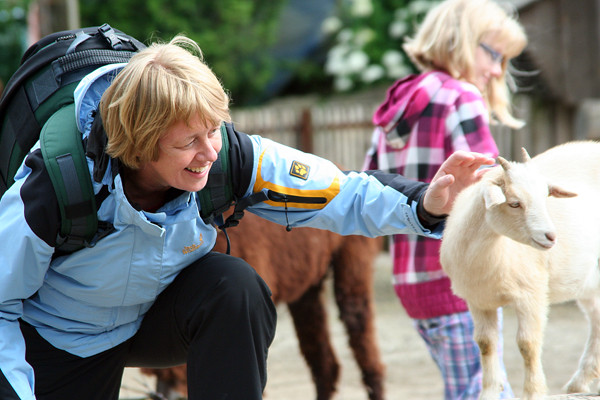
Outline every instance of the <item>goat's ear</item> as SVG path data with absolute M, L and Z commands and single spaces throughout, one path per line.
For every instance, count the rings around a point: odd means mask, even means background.
M 496 184 L 491 183 L 485 186 L 483 194 L 486 210 L 496 205 L 502 204 L 502 203 L 506 202 L 506 198 L 503 192 L 501 187 Z
M 549 184 L 549 196 L 555 197 L 558 198 L 565 198 L 576 197 L 578 193 L 571 192 L 561 188 L 561 187 L 555 185 Z

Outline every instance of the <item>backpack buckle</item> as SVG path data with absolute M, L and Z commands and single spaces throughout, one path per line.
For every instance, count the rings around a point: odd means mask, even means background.
M 104 37 L 111 47 L 116 50 L 121 50 L 123 46 L 122 42 L 113 29 L 107 22 L 98 28 L 99 33 Z
M 223 224 L 218 227 L 223 230 L 224 228 L 235 227 L 239 225 L 240 221 L 243 217 L 244 215 L 244 211 L 242 210 L 234 210 L 234 212 L 227 218 Z

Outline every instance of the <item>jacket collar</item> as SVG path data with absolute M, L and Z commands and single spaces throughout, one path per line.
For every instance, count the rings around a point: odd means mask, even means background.
M 108 140 L 103 125 L 101 117 L 99 112 L 94 112 L 95 116 L 88 136 L 86 140 L 86 156 L 92 160 L 94 164 L 92 176 L 95 182 L 102 183 L 112 186 L 114 177 L 118 174 L 120 166 L 119 160 L 111 157 L 106 153 L 106 148 Z

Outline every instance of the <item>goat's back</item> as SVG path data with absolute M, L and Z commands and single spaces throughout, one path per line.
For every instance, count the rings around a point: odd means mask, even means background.
M 557 229 L 557 244 L 550 250 L 549 267 L 550 276 L 549 283 L 549 295 L 552 303 L 586 297 L 598 289 L 600 278 L 598 271 L 598 260 L 600 256 L 600 208 L 597 204 L 600 200 L 600 142 L 582 141 L 566 143 L 552 148 L 533 158 L 532 162 L 547 179 L 552 184 L 577 194 L 576 197 L 565 199 L 549 197 L 547 202 L 549 214 Z
M 592 186 L 596 187 L 600 187 L 600 142 L 590 141 L 575 141 L 559 145 L 551 148 L 536 156 L 532 159 L 532 163 L 537 167 L 542 174 L 551 179 L 553 184 L 564 186 L 567 188 L 574 185 L 586 187 Z

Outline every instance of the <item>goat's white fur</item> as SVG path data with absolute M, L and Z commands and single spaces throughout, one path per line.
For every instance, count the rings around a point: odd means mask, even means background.
M 525 370 L 523 400 L 541 399 L 547 391 L 541 360 L 541 351 L 549 304 L 575 300 L 590 322 L 590 334 L 577 371 L 565 387 L 569 393 L 589 391 L 589 384 L 600 375 L 600 275 L 598 262 L 600 255 L 600 142 L 583 141 L 557 146 L 531 159 L 523 149 L 525 163 L 509 162 L 499 157 L 500 164 L 484 175 L 483 180 L 466 189 L 458 196 L 447 220 L 440 252 L 441 264 L 451 280 L 453 291 L 467 302 L 475 323 L 475 338 L 480 348 L 483 372 L 483 389 L 479 399 L 498 399 L 502 389 L 498 356 L 496 351 L 498 338 L 497 307 L 514 306 L 518 320 L 517 343 L 524 360 Z

